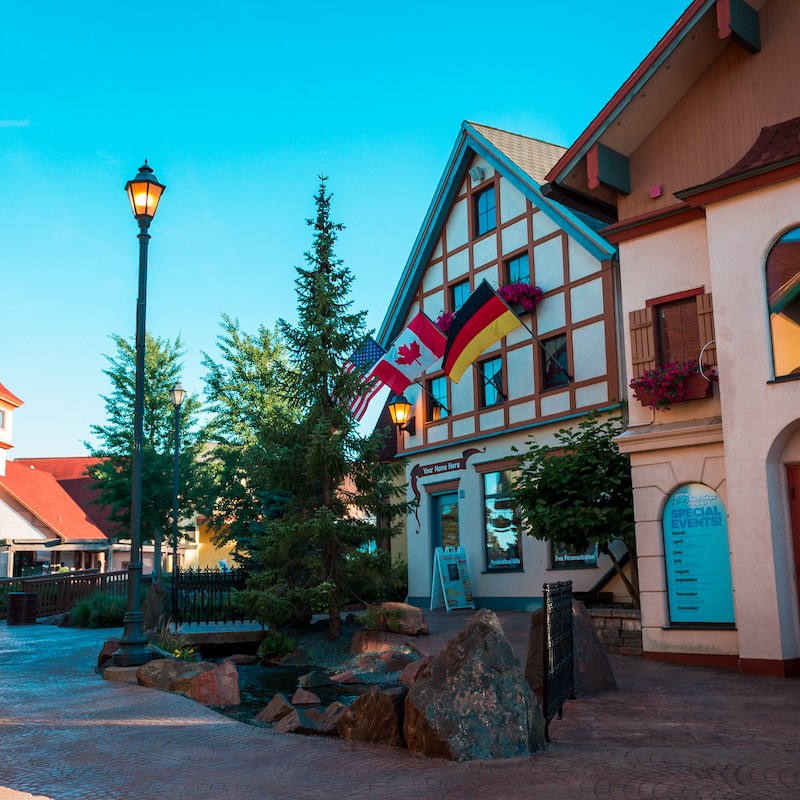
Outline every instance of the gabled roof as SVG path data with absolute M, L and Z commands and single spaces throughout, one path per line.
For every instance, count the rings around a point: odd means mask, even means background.
M 10 392 L 1 382 L 0 385 L 0 401 L 4 401 L 13 407 L 19 407 L 23 405 L 23 401 Z
M 400 332 L 420 279 L 438 239 L 448 213 L 475 155 L 480 156 L 502 176 L 598 260 L 614 257 L 616 249 L 586 223 L 579 215 L 557 202 L 544 196 L 541 189 L 545 173 L 564 150 L 560 146 L 476 123 L 464 122 L 402 274 L 378 334 L 378 342 L 385 348 Z
M 0 491 L 6 492 L 63 541 L 71 543 L 86 541 L 104 541 L 108 538 L 87 516 L 84 512 L 70 497 L 50 473 L 10 460 L 6 465 L 6 475 L 0 477 Z
M 110 519 L 111 507 L 97 505 L 100 494 L 99 490 L 94 488 L 95 480 L 87 475 L 87 469 L 95 464 L 99 463 L 101 459 L 89 456 L 78 456 L 74 457 L 16 458 L 14 463 L 33 467 L 51 474 L 61 487 L 95 525 L 107 536 L 111 538 L 118 534 L 118 525 Z
M 725 23 L 719 18 L 716 0 L 694 0 L 578 138 L 548 173 L 547 180 L 586 193 L 585 169 L 581 170 L 580 163 L 592 146 L 599 142 L 628 157 L 654 129 L 678 101 L 729 44 L 730 38 L 722 38 Z M 748 5 L 757 11 L 767 0 L 747 0 Z

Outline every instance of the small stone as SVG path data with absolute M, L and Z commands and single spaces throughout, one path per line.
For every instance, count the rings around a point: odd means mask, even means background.
M 127 667 L 109 666 L 103 672 L 103 680 L 134 684 L 138 684 L 137 675 L 138 668 L 134 666 Z
M 119 637 L 111 637 L 105 641 L 98 656 L 97 666 L 100 667 L 110 660 L 114 652 L 119 649 Z
M 313 688 L 331 686 L 331 680 L 328 673 L 322 670 L 314 670 L 300 677 L 298 682 L 300 687 L 308 689 Z
M 379 655 L 380 662 L 384 664 L 387 672 L 395 672 L 403 669 L 413 660 L 413 656 L 400 652 L 390 651 Z
M 240 654 L 234 654 L 224 659 L 223 662 L 230 662 L 236 665 L 254 665 L 260 661 L 256 655 Z
M 385 665 L 381 662 L 378 654 L 372 654 L 367 653 L 359 655 L 357 662 L 357 669 L 362 672 L 373 673 L 383 671 Z
M 256 715 L 254 719 L 263 722 L 271 723 L 279 721 L 292 712 L 294 709 L 286 697 L 281 693 L 277 693 L 265 708 Z
M 301 688 L 296 690 L 290 702 L 294 705 L 317 705 L 321 703 L 319 696 L 314 693 Z
M 342 684 L 351 684 L 358 683 L 358 678 L 352 670 L 348 670 L 331 676 L 330 679 L 333 683 Z
M 339 721 L 348 708 L 339 702 L 332 702 L 323 712 L 316 709 L 310 709 L 306 712 L 306 717 L 314 723 L 318 728 L 319 734 L 333 736 L 337 735 L 337 729 Z
M 410 663 L 404 668 L 399 680 L 401 684 L 410 687 L 417 679 L 428 665 L 433 660 L 433 656 L 425 656 Z

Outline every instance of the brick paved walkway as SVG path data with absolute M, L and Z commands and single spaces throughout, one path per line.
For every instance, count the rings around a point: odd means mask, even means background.
M 184 698 L 134 686 L 104 682 L 90 671 L 105 632 L 61 629 L 44 626 L 8 628 L 0 624 L 0 800 L 21 800 L 30 796 L 95 800 L 304 800 L 327 798 L 347 800 L 556 800 L 667 798 L 671 800 L 721 800 L 732 798 L 791 800 L 800 796 L 800 682 L 748 677 L 716 670 L 703 670 L 611 657 L 622 690 L 617 694 L 568 703 L 565 720 L 552 723 L 553 742 L 547 752 L 527 759 L 459 764 L 421 758 L 400 750 L 325 739 L 284 736 L 229 720 Z M 526 626 L 518 615 L 500 615 L 516 631 L 512 640 L 519 644 Z M 447 621 L 451 626 L 464 620 L 454 617 Z

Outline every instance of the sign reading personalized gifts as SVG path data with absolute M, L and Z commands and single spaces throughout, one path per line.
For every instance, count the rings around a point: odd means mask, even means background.
M 430 609 L 432 610 L 443 603 L 447 611 L 459 608 L 475 608 L 474 602 L 466 559 L 466 553 L 463 547 L 435 548 L 434 553 Z
M 734 612 L 726 511 L 723 502 L 715 491 L 703 484 L 687 484 L 675 491 L 667 501 L 662 518 L 663 525 L 670 618 L 673 623 L 734 624 Z

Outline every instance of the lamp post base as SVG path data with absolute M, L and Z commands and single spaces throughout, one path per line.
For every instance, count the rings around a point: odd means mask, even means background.
M 127 612 L 124 618 L 124 631 L 123 636 L 119 643 L 121 647 L 112 654 L 112 661 L 114 666 L 139 666 L 149 662 L 153 656 L 152 652 L 146 648 L 147 640 L 143 633 L 142 626 L 142 612 L 133 613 Z

